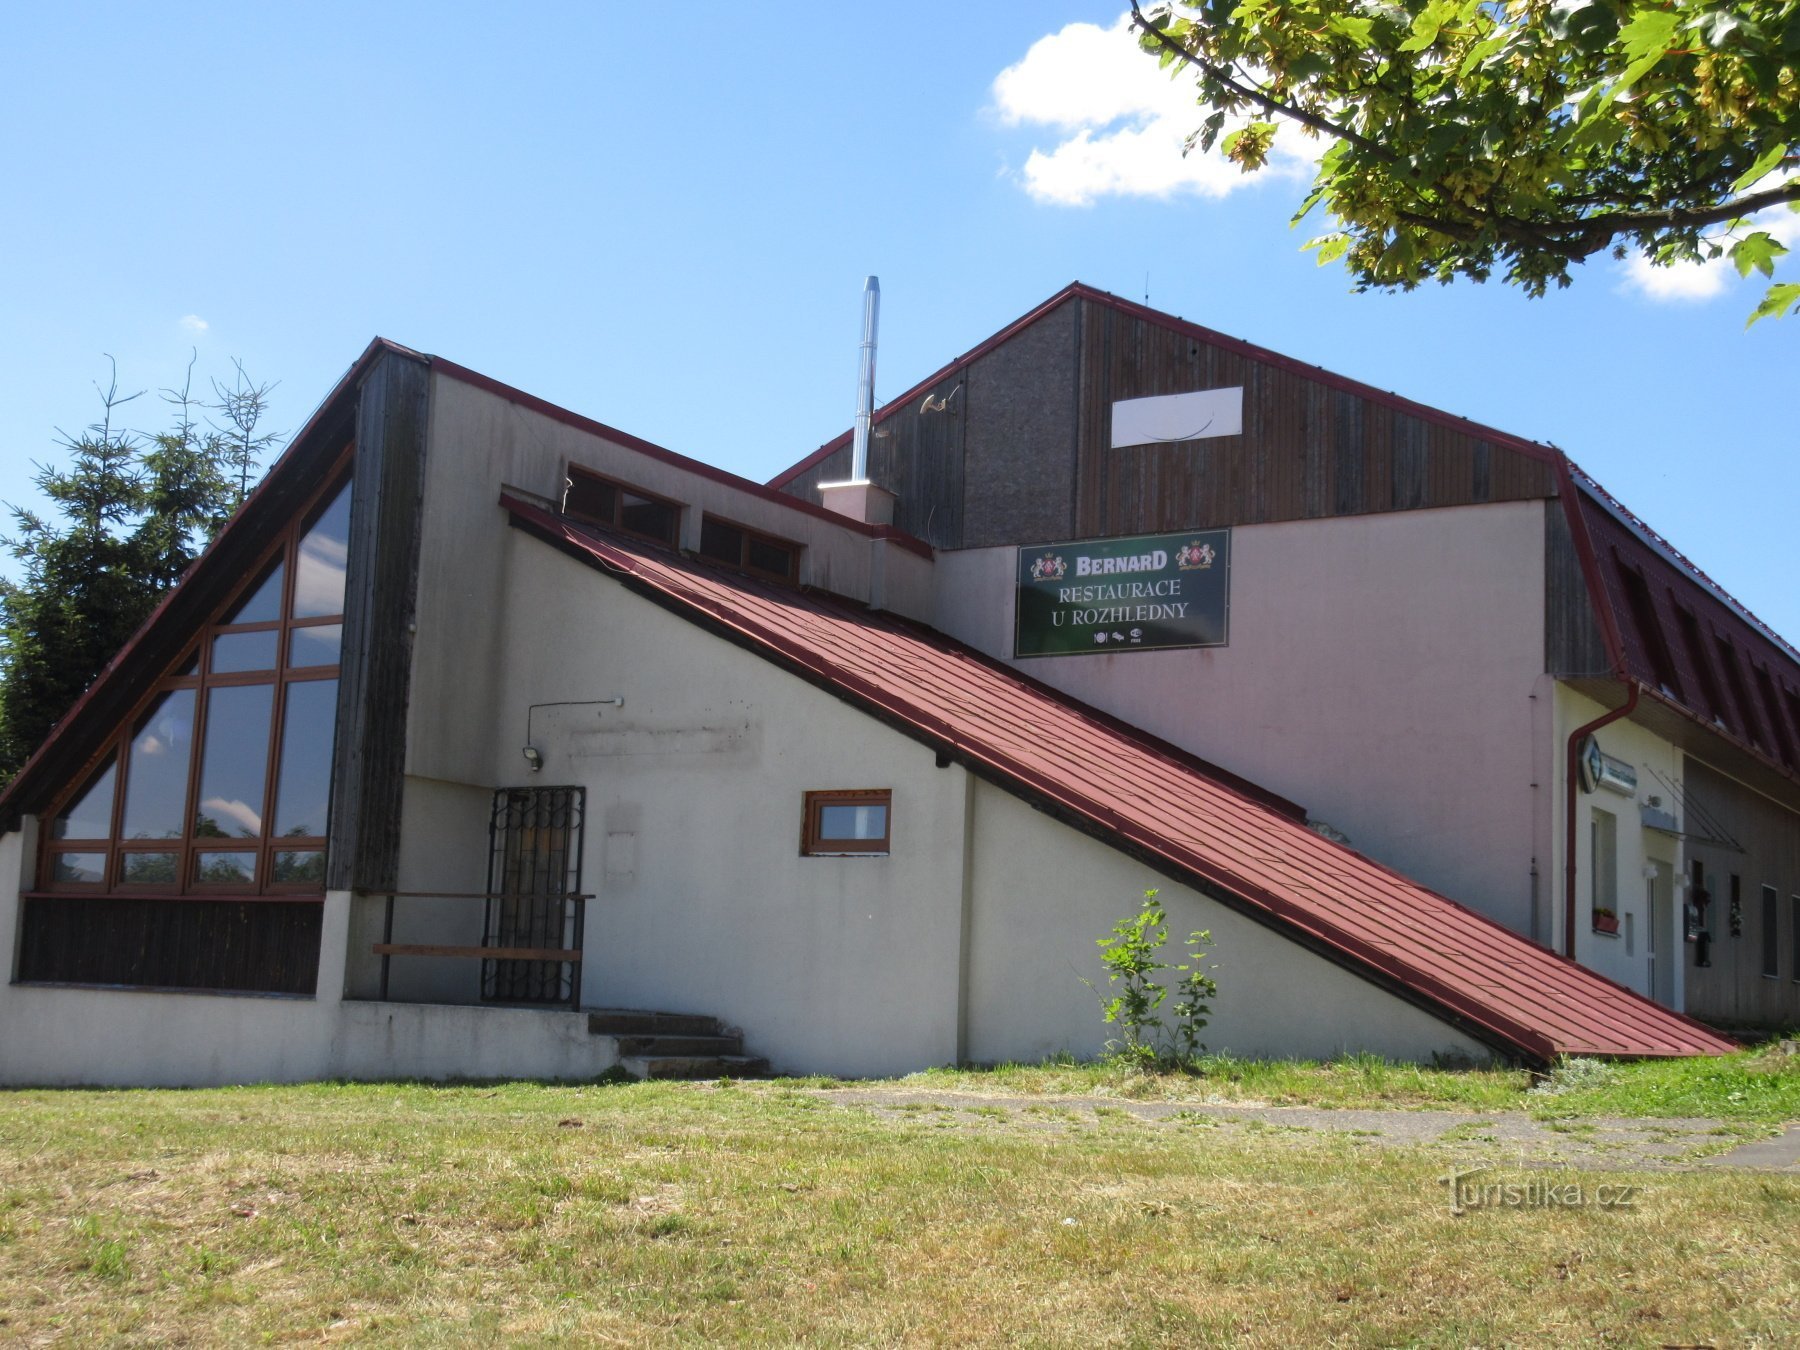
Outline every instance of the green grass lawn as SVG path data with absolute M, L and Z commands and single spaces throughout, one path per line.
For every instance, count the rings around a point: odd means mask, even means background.
M 0 1342 L 224 1344 L 293 1339 L 404 1344 L 745 1340 L 833 1344 L 1472 1343 L 1596 1340 L 1625 1344 L 1794 1342 L 1800 1331 L 1800 1177 L 1721 1170 L 1579 1174 L 1582 1182 L 1638 1185 L 1633 1206 L 1450 1212 L 1442 1151 L 1304 1131 L 1224 1129 L 1197 1115 L 1149 1123 L 1121 1111 L 872 1112 L 799 1084 L 572 1086 L 337 1085 L 172 1092 L 17 1091 L 0 1094 Z M 1239 1095 L 1313 1092 L 1312 1102 L 1531 1109 L 1530 1084 L 1504 1075 L 1426 1076 L 1361 1061 L 1351 1067 L 1236 1067 Z M 1548 1099 L 1573 1120 L 1673 1100 L 1682 1114 L 1723 1114 L 1701 1098 L 1764 1112 L 1763 1092 L 1694 1082 L 1695 1071 L 1629 1066 Z M 1035 1072 L 1051 1092 L 1094 1070 L 1055 1067 L 967 1076 L 988 1091 L 1022 1090 Z M 1207 1092 L 1206 1078 L 1128 1083 L 1145 1093 Z M 1791 1074 L 1746 1058 L 1733 1074 Z
M 1728 1056 L 1612 1063 L 1593 1060 L 1569 1060 L 1547 1076 L 1511 1069 L 1440 1069 L 1392 1063 L 1367 1055 L 1330 1063 L 1242 1060 L 1219 1056 L 1205 1057 L 1191 1073 L 1143 1074 L 1109 1062 L 1008 1065 L 976 1070 L 935 1069 L 897 1081 L 909 1086 L 961 1091 L 1090 1095 L 1099 1091 L 1135 1099 L 1245 1101 L 1284 1105 L 1528 1111 L 1540 1117 L 1605 1116 L 1711 1117 L 1731 1121 L 1774 1123 L 1800 1119 L 1800 1054 L 1786 1053 L 1780 1043 Z

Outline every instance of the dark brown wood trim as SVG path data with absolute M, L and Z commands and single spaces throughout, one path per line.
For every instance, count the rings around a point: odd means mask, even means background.
M 357 414 L 356 454 L 331 791 L 331 836 L 327 854 L 326 889 L 385 889 L 395 886 L 422 528 L 426 440 L 430 406 L 430 369 L 411 354 L 389 352 L 374 364 L 361 383 Z

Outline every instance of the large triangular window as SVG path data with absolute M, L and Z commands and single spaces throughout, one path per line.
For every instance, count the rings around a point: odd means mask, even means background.
M 39 889 L 127 897 L 322 897 L 351 495 L 350 483 L 342 477 L 321 493 L 279 538 L 98 756 L 93 767 L 49 813 Z

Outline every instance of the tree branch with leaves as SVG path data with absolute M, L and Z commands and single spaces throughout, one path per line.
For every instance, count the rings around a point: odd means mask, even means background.
M 1800 209 L 1800 0 L 1612 2 L 1431 0 L 1349 5 L 1318 0 L 1231 0 L 1145 9 L 1130 1 L 1141 46 L 1176 76 L 1195 78 L 1199 102 L 1210 110 L 1187 146 L 1209 152 L 1216 145 L 1247 172 L 1263 168 L 1280 126 L 1328 142 L 1297 221 L 1322 206 L 1340 227 L 1310 242 L 1322 263 L 1342 260 L 1359 288 L 1411 289 L 1425 282 L 1500 276 L 1536 296 L 1571 283 L 1571 269 L 1596 254 L 1641 255 L 1657 265 L 1728 257 L 1743 275 L 1759 272 L 1772 282 L 1751 320 L 1800 310 L 1800 284 L 1774 280 L 1787 245 L 1750 217 L 1775 209 Z

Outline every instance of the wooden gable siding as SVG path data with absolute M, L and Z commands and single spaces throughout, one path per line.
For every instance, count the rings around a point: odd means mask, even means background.
M 884 409 L 870 437 L 870 478 L 897 494 L 894 526 L 938 548 L 962 548 L 967 384 L 967 370 L 959 367 L 921 393 L 915 389 L 903 408 Z M 853 448 L 847 439 L 825 459 L 801 472 L 780 490 L 803 501 L 820 502 L 819 484 L 849 480 Z
M 1559 500 L 1545 503 L 1545 656 L 1547 673 L 1566 678 L 1612 675 L 1612 664 L 1589 586 L 1578 557 L 1567 514 Z
M 1552 467 L 1539 459 L 1288 369 L 1216 345 L 1196 334 L 1081 297 L 1081 312 L 1079 503 L 1075 533 L 1083 537 L 1393 511 L 1552 497 L 1556 491 Z M 1242 435 L 1114 450 L 1110 446 L 1111 408 L 1116 400 L 1234 386 L 1244 387 L 1244 430 Z
M 397 883 L 400 818 L 422 520 L 423 475 L 430 373 L 424 360 L 386 352 L 368 373 L 360 388 L 338 712 L 335 741 L 327 887 L 333 889 L 391 890 Z
M 1538 457 L 1450 422 L 1417 413 L 1276 358 L 1263 359 L 1183 324 L 1086 291 L 1075 291 L 878 412 L 870 450 L 870 477 L 898 494 L 895 525 L 940 548 L 973 547 L 1548 498 L 1557 491 L 1552 451 Z M 1233 386 L 1245 388 L 1242 435 L 1113 450 L 1109 441 L 1115 400 Z M 783 491 L 815 502 L 819 483 L 849 478 L 851 450 L 847 437 L 781 484 Z M 949 401 L 946 412 L 929 410 L 940 398 Z

